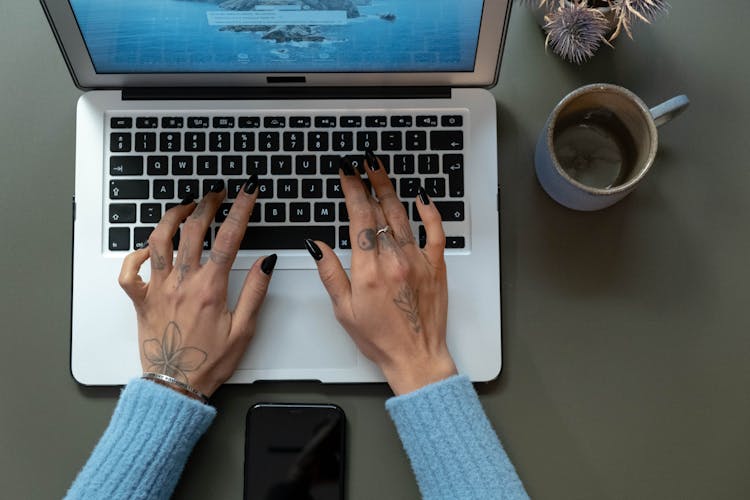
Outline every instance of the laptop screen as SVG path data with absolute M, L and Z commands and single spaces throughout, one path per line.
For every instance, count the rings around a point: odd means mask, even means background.
M 461 72 L 474 70 L 483 4 L 483 0 L 69 0 L 97 73 L 230 73 L 401 72 Z

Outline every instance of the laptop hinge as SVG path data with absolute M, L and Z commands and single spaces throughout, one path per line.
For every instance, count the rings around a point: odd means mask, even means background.
M 123 100 L 258 100 L 309 99 L 402 99 L 451 98 L 451 87 L 385 87 L 294 87 L 274 88 L 270 87 L 238 88 L 209 88 L 187 87 L 175 88 L 133 88 L 123 89 L 122 94 Z

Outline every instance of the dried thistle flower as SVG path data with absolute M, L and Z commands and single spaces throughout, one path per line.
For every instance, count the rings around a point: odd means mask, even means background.
M 610 38 L 610 41 L 614 39 L 624 30 L 632 40 L 632 23 L 637 19 L 649 24 L 658 16 L 668 11 L 669 5 L 666 0 L 615 0 L 613 7 L 617 15 L 618 24 L 614 32 Z
M 547 34 L 546 45 L 550 46 L 556 54 L 569 61 L 580 65 L 592 56 L 602 43 L 608 43 L 605 37 L 609 30 L 609 25 L 606 18 L 599 10 L 588 7 L 585 0 L 578 0 L 562 3 L 558 9 L 551 12 L 546 16 L 544 28 Z

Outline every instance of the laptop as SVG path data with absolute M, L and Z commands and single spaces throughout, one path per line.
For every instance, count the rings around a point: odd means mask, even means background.
M 499 217 L 496 102 L 486 88 L 496 83 L 510 9 L 509 0 L 40 0 L 76 85 L 85 91 L 77 103 L 71 346 L 71 372 L 77 382 L 87 385 L 121 385 L 140 374 L 135 312 L 116 280 L 125 255 L 143 245 L 165 211 L 187 196 L 202 197 L 218 179 L 226 182 L 228 196 L 204 242 L 206 259 L 215 233 L 243 181 L 254 172 L 262 179 L 259 201 L 230 275 L 229 303 L 234 304 L 247 270 L 258 256 L 279 253 L 276 269 L 252 342 L 230 383 L 250 383 L 260 380 L 313 380 L 328 383 L 381 382 L 384 376 L 358 350 L 334 317 L 329 299 L 303 243 L 305 238 L 323 239 L 333 247 L 347 269 L 350 262 L 348 220 L 337 174 L 342 155 L 361 166 L 365 149 L 372 149 L 384 162 L 409 215 L 415 236 L 424 242 L 424 231 L 413 203 L 420 185 L 426 188 L 444 218 L 449 291 L 448 344 L 460 371 L 476 382 L 497 378 L 501 365 Z M 140 273 L 148 281 L 149 265 Z

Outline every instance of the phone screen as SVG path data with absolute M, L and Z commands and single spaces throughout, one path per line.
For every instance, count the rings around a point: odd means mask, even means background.
M 248 413 L 247 420 L 245 458 L 245 479 L 244 500 L 344 500 L 344 471 L 345 417 L 343 411 L 336 405 L 259 404 L 252 407 Z

